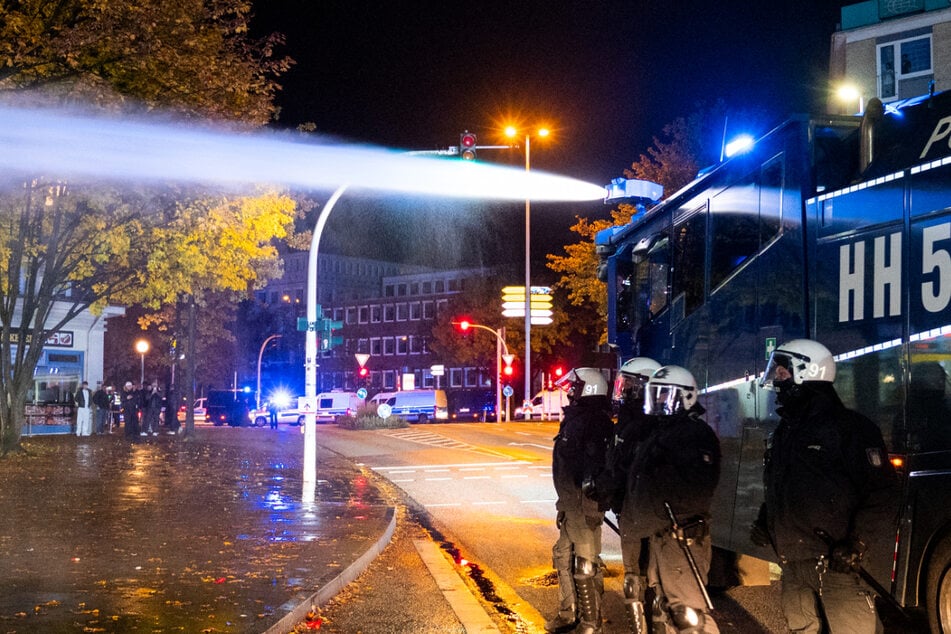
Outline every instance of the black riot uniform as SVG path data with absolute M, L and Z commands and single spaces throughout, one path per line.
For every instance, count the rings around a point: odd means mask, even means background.
M 873 599 L 854 571 L 859 564 L 883 579 L 870 564 L 890 562 L 889 551 L 893 546 L 900 485 L 890 463 L 880 431 L 870 420 L 844 406 L 833 387 L 835 364 L 830 351 L 818 342 L 802 338 L 782 344 L 772 354 L 760 385 L 776 391 L 781 422 L 767 441 L 764 475 L 765 500 L 751 533 L 751 540 L 762 547 L 771 543 L 782 565 L 782 604 L 790 631 L 868 634 L 881 630 Z
M 628 478 L 628 492 L 622 511 L 625 523 L 636 536 L 649 538 L 648 582 L 656 594 L 651 615 L 655 631 L 704 633 L 711 634 L 720 632 L 708 609 L 700 583 L 706 584 L 712 552 L 709 531 L 711 501 L 719 479 L 721 460 L 719 439 L 701 417 L 704 411 L 696 401 L 696 385 L 691 376 L 693 395 L 686 403 L 659 415 L 650 433 L 637 447 Z M 678 538 L 689 546 L 702 578 L 698 580 L 692 572 Z M 679 534 L 673 532 L 665 504 L 670 506 L 682 530 Z M 672 365 L 657 371 L 648 384 L 649 391 L 655 376 Z
M 765 499 L 757 528 L 765 529 L 783 567 L 783 606 L 790 630 L 820 632 L 822 620 L 814 604 L 821 601 L 830 632 L 876 632 L 877 617 L 870 594 L 848 567 L 874 545 L 876 553 L 866 560 L 882 562 L 891 560 L 882 550 L 892 545 L 894 532 L 898 483 L 878 428 L 869 419 L 844 407 L 830 383 L 803 383 L 798 398 L 777 410 L 782 420 L 767 442 L 764 473 Z M 816 528 L 825 531 L 837 545 L 831 552 L 828 543 L 817 535 Z
M 600 632 L 600 595 L 604 588 L 600 564 L 602 512 L 597 502 L 583 493 L 603 470 L 607 446 L 613 434 L 610 399 L 607 395 L 606 383 L 602 377 L 595 395 L 584 396 L 580 386 L 570 394 L 570 405 L 563 408 L 564 417 L 554 441 L 552 460 L 553 481 L 557 496 L 556 506 L 559 537 L 553 548 L 553 564 L 559 576 L 560 603 L 558 616 L 546 623 L 546 630 L 551 632 L 572 630 L 580 619 L 580 631 L 587 633 Z M 595 370 L 580 368 L 569 373 L 568 377 L 586 370 Z

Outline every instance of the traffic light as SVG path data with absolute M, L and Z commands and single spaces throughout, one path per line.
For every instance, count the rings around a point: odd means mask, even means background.
M 466 131 L 460 135 L 460 140 L 459 149 L 460 157 L 464 160 L 475 160 L 477 147 L 477 136 L 473 133 Z
M 357 373 L 359 378 L 364 379 L 366 379 L 369 373 L 369 370 L 365 367 L 360 367 Z
M 464 335 L 468 335 L 471 331 L 472 323 L 467 317 L 464 317 L 452 322 L 458 329 L 459 332 Z
M 506 365 L 503 369 L 503 376 L 507 377 L 511 377 L 513 375 L 514 371 L 511 365 Z

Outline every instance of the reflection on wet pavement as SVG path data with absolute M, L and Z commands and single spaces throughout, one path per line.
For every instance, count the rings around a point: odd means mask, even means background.
M 0 461 L 0 509 L 0 571 L 0 628 L 5 632 L 254 632 L 264 630 L 275 610 L 301 593 L 311 593 L 352 561 L 354 548 L 364 548 L 380 534 L 375 519 L 383 516 L 387 502 L 358 470 L 318 449 L 318 484 L 314 503 L 301 504 L 302 436 L 261 429 L 200 429 L 194 442 L 164 435 L 131 445 L 119 435 L 81 438 L 62 436 L 25 440 L 33 456 L 17 456 Z

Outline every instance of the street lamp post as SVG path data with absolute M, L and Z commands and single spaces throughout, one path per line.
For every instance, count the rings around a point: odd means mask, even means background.
M 139 339 L 135 345 L 135 349 L 140 355 L 141 362 L 140 369 L 140 385 L 144 385 L 144 363 L 145 355 L 149 350 L 150 346 L 149 342 L 143 339 Z
M 260 410 L 261 406 L 261 368 L 263 353 L 267 344 L 272 340 L 283 336 L 279 334 L 269 336 L 265 339 L 260 348 L 257 363 L 257 373 L 256 396 L 256 409 Z
M 502 412 L 501 408 L 502 392 L 501 381 L 502 361 L 505 360 L 507 366 L 511 365 L 514 356 L 509 353 L 504 337 L 504 328 L 496 330 L 484 325 L 466 321 L 452 321 L 452 325 L 458 325 L 464 330 L 470 328 L 476 328 L 484 330 L 493 334 L 497 338 L 496 363 L 496 414 L 497 422 L 502 423 Z
M 525 393 L 524 402 L 527 404 L 531 402 L 533 396 L 531 392 L 532 387 L 531 368 L 531 276 L 530 253 L 530 198 L 526 198 L 525 203 L 525 313 L 524 317 L 525 339 L 525 355 L 524 364 L 525 372 L 524 387 Z M 527 133 L 524 135 L 525 157 L 525 166 L 526 172 L 530 172 L 531 166 L 531 135 Z M 544 137 L 549 136 L 549 130 L 541 127 L 537 132 L 537 136 Z M 517 131 L 514 127 L 507 127 L 506 136 L 516 137 Z M 525 406 L 525 418 L 530 419 L 531 415 Z

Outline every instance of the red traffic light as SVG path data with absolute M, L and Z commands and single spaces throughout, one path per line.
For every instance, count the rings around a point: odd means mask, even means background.
M 458 328 L 462 332 L 466 334 L 472 325 L 472 323 L 468 318 L 464 318 L 457 321 L 453 322 Z
M 558 366 L 554 368 L 553 373 L 556 378 L 560 378 L 564 373 L 564 369 L 560 366 Z
M 503 368 L 503 374 L 506 376 L 512 376 L 514 371 L 512 367 L 513 366 L 508 365 Z
M 461 158 L 465 160 L 473 160 L 476 158 L 477 142 L 477 137 L 474 133 L 465 132 L 460 135 L 460 147 L 459 149 Z
M 361 378 L 365 378 L 369 375 L 369 370 L 365 367 L 361 367 L 358 371 L 358 376 Z

